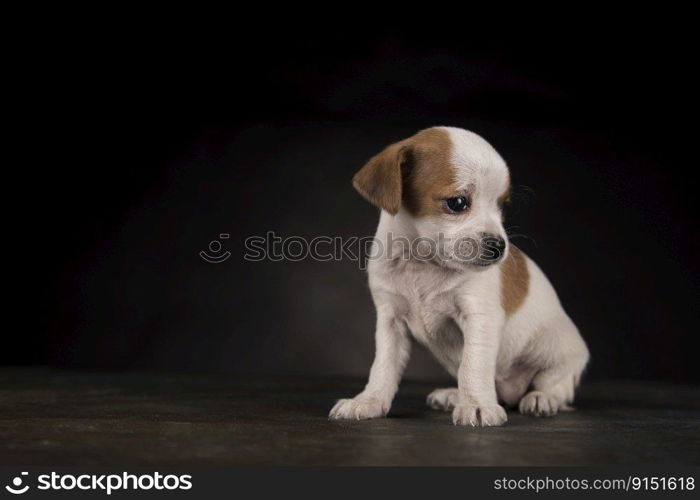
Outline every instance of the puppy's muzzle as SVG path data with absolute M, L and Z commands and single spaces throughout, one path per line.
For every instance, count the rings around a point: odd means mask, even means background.
M 496 263 L 503 259 L 506 252 L 507 244 L 505 240 L 499 236 L 489 233 L 480 233 L 480 251 L 477 258 L 474 260 L 473 264 L 480 266 L 488 266 Z

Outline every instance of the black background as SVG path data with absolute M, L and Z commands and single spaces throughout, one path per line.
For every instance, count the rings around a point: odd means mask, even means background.
M 374 313 L 364 275 L 355 262 L 244 262 L 243 239 L 273 231 L 282 236 L 372 236 L 379 213 L 351 189 L 351 175 L 384 146 L 434 124 L 470 128 L 492 143 L 509 164 L 516 194 L 506 222 L 516 243 L 544 269 L 592 350 L 591 378 L 700 379 L 696 356 L 698 282 L 695 156 L 693 57 L 688 29 L 661 16 L 644 20 L 586 21 L 574 26 L 566 15 L 541 27 L 470 21 L 459 29 L 428 23 L 409 29 L 397 22 L 315 27 L 238 18 L 230 24 L 195 19 L 136 21 L 138 15 L 110 23 L 102 19 L 86 26 L 30 30 L 14 50 L 11 102 L 20 109 L 13 127 L 22 139 L 13 145 L 20 159 L 8 168 L 5 203 L 11 242 L 5 246 L 11 317 L 18 319 L 4 334 L 1 364 L 45 364 L 94 369 L 140 369 L 365 375 L 372 360 Z M 208 264 L 197 255 L 222 233 L 231 233 L 223 245 L 233 256 L 221 264 Z M 443 376 L 441 369 L 419 348 L 408 370 L 413 377 Z

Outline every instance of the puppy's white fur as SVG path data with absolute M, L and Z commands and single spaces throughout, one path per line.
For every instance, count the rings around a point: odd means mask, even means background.
M 509 176 L 506 164 L 494 148 L 476 134 L 457 128 L 437 127 L 449 135 L 451 145 L 450 160 L 455 171 L 457 190 L 469 190 L 471 198 L 469 214 L 463 217 L 447 214 L 416 217 L 403 206 L 393 215 L 383 209 L 374 241 L 385 249 L 402 237 L 412 240 L 425 237 L 443 241 L 440 262 L 401 258 L 401 251 L 370 261 L 368 267 L 370 289 L 377 311 L 376 334 L 376 354 L 365 389 L 354 398 L 339 400 L 329 414 L 333 419 L 365 419 L 385 416 L 389 410 L 410 354 L 411 336 L 424 345 L 457 381 L 457 388 L 438 389 L 428 396 L 428 404 L 435 409 L 451 410 L 454 424 L 478 426 L 502 425 L 508 418 L 500 402 L 518 406 L 521 413 L 539 416 L 552 415 L 561 409 L 567 409 L 589 357 L 587 348 L 576 327 L 564 311 L 552 286 L 535 263 L 524 255 L 529 279 L 526 296 L 517 309 L 509 315 L 502 305 L 501 263 L 485 267 L 470 266 L 450 259 L 454 251 L 450 243 L 462 237 L 472 237 L 484 232 L 498 235 L 507 240 L 497 199 L 508 188 Z

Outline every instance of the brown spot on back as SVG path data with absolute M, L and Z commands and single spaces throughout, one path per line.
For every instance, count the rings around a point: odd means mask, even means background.
M 501 280 L 501 304 L 508 317 L 517 310 L 523 303 L 528 293 L 530 277 L 525 255 L 515 246 L 511 244 L 507 259 L 500 264 Z

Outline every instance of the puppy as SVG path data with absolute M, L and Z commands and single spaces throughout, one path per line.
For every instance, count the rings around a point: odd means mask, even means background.
M 410 354 L 411 336 L 424 345 L 457 381 L 457 387 L 434 390 L 426 399 L 430 408 L 451 411 L 454 425 L 499 426 L 508 420 L 501 404 L 518 407 L 522 414 L 548 417 L 568 408 L 590 355 L 573 321 L 566 315 L 551 284 L 535 263 L 509 241 L 503 226 L 502 206 L 509 196 L 509 171 L 503 159 L 482 137 L 463 129 L 435 126 L 388 147 L 369 161 L 353 178 L 353 185 L 362 196 L 382 210 L 368 267 L 369 283 L 376 310 L 376 353 L 365 389 L 352 399 L 340 399 L 330 412 L 331 419 L 368 419 L 387 415 Z

